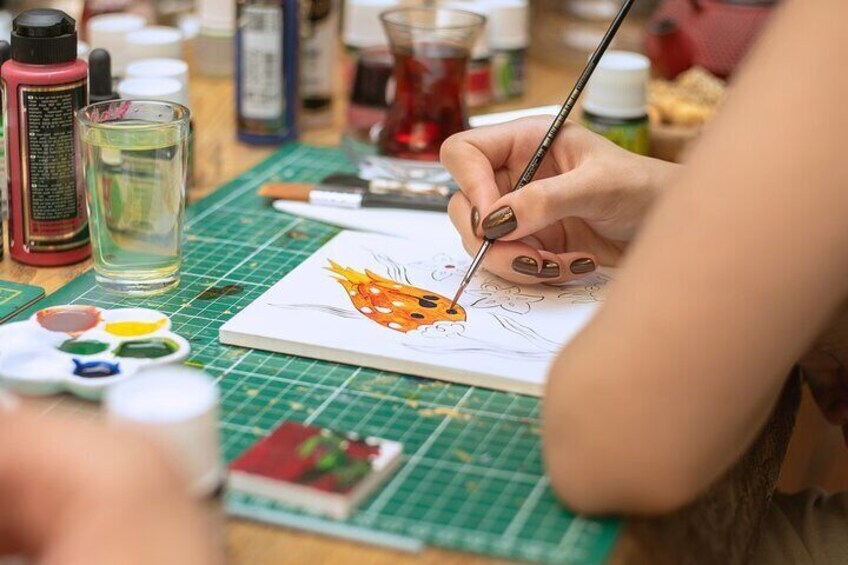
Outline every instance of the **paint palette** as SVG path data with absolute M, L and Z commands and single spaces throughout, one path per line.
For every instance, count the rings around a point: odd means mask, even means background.
M 70 305 L 42 309 L 25 321 L 0 326 L 0 378 L 8 388 L 22 394 L 45 395 L 67 391 L 87 399 L 98 399 L 109 385 L 131 377 L 143 368 L 185 361 L 191 349 L 188 341 L 170 331 L 172 323 L 166 315 L 154 310 L 135 308 L 107 310 L 92 306 Z

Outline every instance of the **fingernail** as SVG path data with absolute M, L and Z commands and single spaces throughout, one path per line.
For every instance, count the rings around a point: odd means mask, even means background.
M 570 264 L 570 269 L 572 273 L 577 274 L 583 274 L 591 272 L 595 270 L 596 266 L 593 260 L 588 258 L 584 258 L 576 260 Z
M 474 206 L 471 211 L 471 223 L 472 231 L 476 236 L 477 232 L 477 229 L 479 225 L 480 221 L 480 215 L 479 210 Z
M 538 263 L 534 258 L 525 256 L 518 256 L 513 260 L 512 265 L 513 270 L 519 273 L 532 276 L 538 276 Z
M 560 276 L 560 267 L 558 263 L 549 260 L 545 260 L 543 263 L 542 268 L 539 274 L 540 278 L 556 278 Z
M 517 222 L 513 209 L 507 206 L 505 206 L 495 211 L 490 214 L 483 220 L 482 225 L 484 236 L 489 239 L 497 239 L 515 230 L 517 226 Z

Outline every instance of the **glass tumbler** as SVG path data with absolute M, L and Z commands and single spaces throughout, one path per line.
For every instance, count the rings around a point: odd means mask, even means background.
M 97 282 L 105 290 L 123 295 L 146 296 L 162 293 L 176 287 L 179 283 L 187 162 L 187 147 L 190 113 L 184 106 L 166 102 L 118 100 L 89 105 L 77 113 L 78 134 L 90 225 L 93 263 Z
M 469 127 L 465 102 L 466 69 L 471 48 L 485 21 L 485 17 L 476 13 L 444 8 L 402 8 L 384 12 L 381 16 L 395 61 L 394 73 L 395 93 L 380 134 L 378 146 L 381 154 L 391 157 L 423 161 L 438 161 L 441 144 L 450 136 Z

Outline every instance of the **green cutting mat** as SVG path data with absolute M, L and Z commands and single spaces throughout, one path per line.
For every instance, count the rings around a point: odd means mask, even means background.
M 118 299 L 98 289 L 90 272 L 53 294 L 45 304 L 80 303 L 112 308 L 137 305 L 161 310 L 171 315 L 176 331 L 190 340 L 193 350 L 189 363 L 201 366 L 218 379 L 222 392 L 222 429 L 224 454 L 230 461 L 284 420 L 294 420 L 403 442 L 406 461 L 394 477 L 345 524 L 309 517 L 258 499 L 231 493 L 226 503 L 234 514 L 412 549 L 424 543 L 507 558 L 552 563 L 591 564 L 604 562 L 617 538 L 619 522 L 581 519 L 563 510 L 553 498 L 541 461 L 539 401 L 535 398 L 403 376 L 379 371 L 219 345 L 218 328 L 336 234 L 335 228 L 275 212 L 255 194 L 259 185 L 270 180 L 314 181 L 341 169 L 351 169 L 340 150 L 291 145 L 190 208 L 182 283 L 177 291 L 151 300 Z M 211 300 L 198 296 L 209 288 L 237 284 L 245 291 Z
M 43 288 L 37 286 L 17 283 L 0 279 L 0 323 L 11 317 L 21 310 L 29 306 L 44 296 L 45 292 Z M 2 241 L 0 241 L 0 246 L 2 246 Z

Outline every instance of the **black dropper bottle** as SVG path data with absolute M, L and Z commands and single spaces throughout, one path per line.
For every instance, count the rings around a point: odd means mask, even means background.
M 92 103 L 104 102 L 119 99 L 118 94 L 112 90 L 111 57 L 107 50 L 100 48 L 96 48 L 91 51 L 88 58 L 89 70 L 89 102 Z
M 0 183 L 5 184 L 6 172 L 5 145 L 3 138 L 5 135 L 2 112 L 0 114 Z M 4 238 L 5 232 L 3 219 L 7 217 L 7 203 L 4 197 L 0 197 L 0 260 L 3 260 L 4 250 Z M 0 41 L 0 66 L 11 58 L 11 47 L 8 41 Z M 2 108 L 2 97 L 0 97 L 0 108 Z M 5 190 L 0 190 L 0 193 L 5 194 Z

